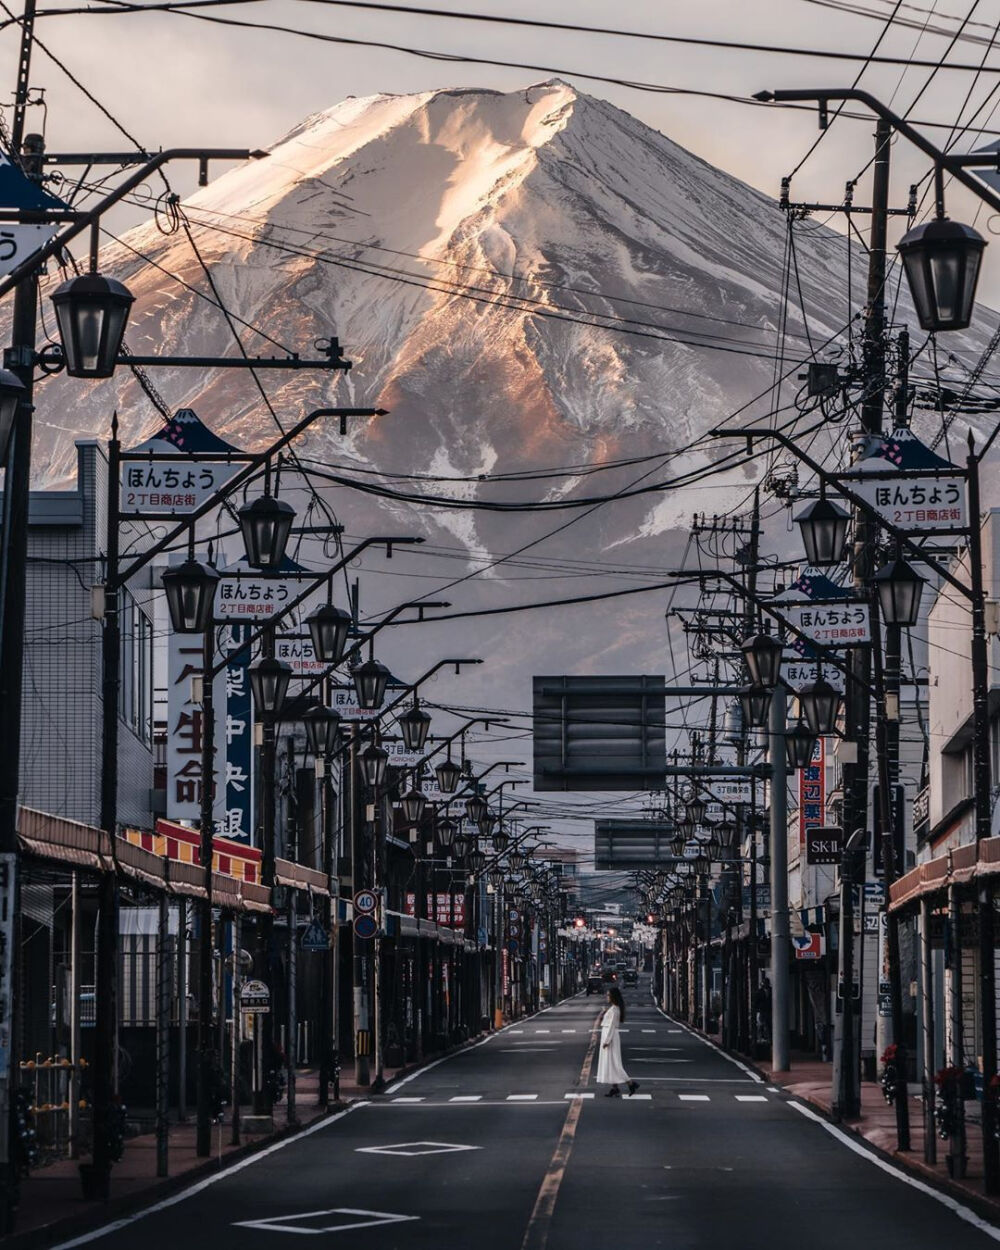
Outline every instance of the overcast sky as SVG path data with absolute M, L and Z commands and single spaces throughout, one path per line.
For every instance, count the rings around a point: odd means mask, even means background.
M 331 35 L 380 41 L 437 52 L 505 59 L 540 66 L 536 71 L 428 60 L 402 52 L 315 42 L 291 35 L 231 29 L 175 14 L 57 16 L 38 21 L 38 34 L 135 137 L 150 148 L 187 144 L 267 146 L 307 115 L 351 95 L 409 92 L 452 85 L 515 89 L 559 71 L 581 89 L 605 97 L 709 160 L 773 195 L 816 137 L 816 116 L 685 96 L 666 96 L 587 80 L 583 72 L 744 96 L 768 86 L 850 86 L 861 64 L 741 50 L 702 49 L 638 39 L 500 27 L 464 20 L 379 13 L 330 6 L 319 0 L 265 0 L 211 11 L 213 15 L 287 25 Z M 477 0 L 474 11 L 604 25 L 657 33 L 869 53 L 883 29 L 883 22 L 809 0 L 705 0 L 695 6 L 638 0 L 617 7 L 591 0 L 510 1 Z M 40 51 L 33 65 L 32 82 L 47 89 L 49 149 L 123 147 L 127 142 Z M 871 154 L 871 123 L 840 119 L 793 184 L 798 198 L 836 199 Z M 989 69 L 974 82 L 971 73 L 941 71 L 921 97 L 911 115 L 920 121 L 954 123 L 972 86 L 966 119 L 989 97 L 979 124 L 992 125 L 1000 59 L 991 53 Z M 1000 19 L 1000 0 L 920 0 L 899 7 L 899 18 L 923 22 L 933 8 L 933 21 L 952 29 L 971 12 L 966 33 L 989 37 Z M 920 91 L 930 71 L 877 65 L 867 68 L 861 84 L 905 111 Z M 880 54 L 937 60 L 949 45 L 944 36 L 900 26 L 887 33 Z M 896 145 L 894 196 L 903 204 L 907 182 L 926 173 L 926 164 Z M 13 86 L 18 29 L 10 26 L 0 36 L 0 74 Z M 950 59 L 978 65 L 985 50 L 981 43 L 959 43 Z M 883 18 L 894 8 L 890 0 L 851 0 Z M 458 11 L 456 0 L 437 0 L 440 7 Z M 948 130 L 927 133 L 947 140 Z

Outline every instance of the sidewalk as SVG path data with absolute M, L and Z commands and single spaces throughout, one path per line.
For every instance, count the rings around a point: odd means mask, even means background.
M 967 1169 L 965 1178 L 957 1181 L 949 1175 L 946 1158 L 951 1145 L 947 1139 L 936 1138 L 937 1161 L 929 1164 L 924 1157 L 925 1131 L 923 1098 L 909 1089 L 910 1151 L 897 1151 L 896 1112 L 885 1100 L 879 1083 L 861 1082 L 861 1115 L 857 1120 L 840 1121 L 839 1128 L 863 1140 L 906 1171 L 968 1205 L 993 1222 L 1000 1222 L 1000 1197 L 987 1196 L 983 1191 L 982 1140 L 977 1103 L 967 1103 L 966 1134 Z M 702 1035 L 721 1049 L 753 1068 L 769 1083 L 779 1087 L 816 1110 L 832 1122 L 832 1064 L 793 1053 L 790 1071 L 774 1071 L 767 1060 L 754 1061 L 738 1052 L 731 1052 L 722 1047 L 719 1035 Z
M 27 1250 L 50 1245 L 164 1197 L 275 1140 L 306 1127 L 339 1108 L 333 1102 L 327 1112 L 317 1105 L 319 1078 L 317 1070 L 299 1070 L 296 1085 L 297 1123 L 289 1126 L 285 1100 L 274 1108 L 274 1133 L 254 1136 L 242 1131 L 240 1146 L 230 1145 L 231 1125 L 227 1109 L 226 1120 L 212 1131 L 212 1157 L 208 1160 L 196 1154 L 194 1110 L 184 1123 L 170 1122 L 167 1177 L 156 1176 L 156 1139 L 154 1133 L 128 1138 L 122 1160 L 115 1165 L 112 1176 L 112 1198 L 108 1204 L 83 1200 L 77 1160 L 65 1159 L 33 1171 L 22 1183 L 21 1201 L 16 1214 L 16 1231 L 0 1241 L 6 1250 Z M 340 1081 L 341 1108 L 368 1094 L 355 1085 L 352 1076 Z M 386 1081 L 394 1080 L 402 1070 L 386 1070 Z M 249 1105 L 240 1108 L 243 1118 L 251 1112 Z

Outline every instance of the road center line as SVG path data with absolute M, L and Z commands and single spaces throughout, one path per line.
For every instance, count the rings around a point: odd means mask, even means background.
M 580 1098 L 573 1098 L 569 1102 L 566 1118 L 547 1172 L 542 1182 L 522 1243 L 521 1250 L 545 1250 L 559 1190 L 569 1161 L 584 1100 Z M 591 1036 L 580 1073 L 579 1086 L 582 1090 L 589 1082 L 597 1041 L 597 1034 Z

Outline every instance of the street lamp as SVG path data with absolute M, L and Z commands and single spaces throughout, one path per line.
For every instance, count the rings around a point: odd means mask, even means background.
M 448 851 L 451 847 L 455 839 L 457 827 L 455 822 L 446 818 L 438 822 L 436 828 L 436 833 L 439 844 L 444 851 Z
M 426 806 L 426 797 L 420 790 L 413 788 L 402 797 L 401 806 L 404 818 L 408 825 L 419 825 L 422 821 Z
M 497 852 L 501 854 L 505 852 L 510 844 L 510 836 L 501 826 L 496 828 L 492 835 L 493 839 L 493 844 Z M 496 818 L 491 816 L 490 820 L 495 822 Z M 480 829 L 484 828 L 481 824 Z
M 480 825 L 483 819 L 488 813 L 488 805 L 485 799 L 480 795 L 475 795 L 466 800 L 465 807 L 466 814 L 469 820 L 476 825 Z
M 191 556 L 182 563 L 165 569 L 160 578 L 165 591 L 172 628 L 176 633 L 204 633 L 212 623 L 215 591 L 220 575 L 212 565 L 200 562 Z
M 693 870 L 696 875 L 707 876 L 711 870 L 711 861 L 708 855 L 703 854 L 696 857 L 693 862 Z
M 468 854 L 468 866 L 473 873 L 479 873 L 485 867 L 487 856 L 480 848 L 475 848 Z
M 94 272 L 63 282 L 52 294 L 67 373 L 70 377 L 89 378 L 107 378 L 113 375 L 133 297 L 122 283 Z
M 520 850 L 515 850 L 509 856 L 510 867 L 516 872 L 520 871 L 526 866 L 528 856 Z
M 757 685 L 750 685 L 741 690 L 739 697 L 745 723 L 751 728 L 761 728 L 767 726 L 772 696 L 772 691 Z
M 716 832 L 722 849 L 732 849 L 735 844 L 737 829 L 735 823 L 729 820 L 724 820 L 717 828 Z
M 816 681 L 802 688 L 798 694 L 799 705 L 806 724 L 813 737 L 835 734 L 841 699 L 839 692 L 824 678 L 820 675 Z
M 876 571 L 871 579 L 877 590 L 883 618 L 886 624 L 907 627 L 915 625 L 918 619 L 920 602 L 924 581 L 907 562 L 901 559 L 895 559 Z
M 239 507 L 238 516 L 248 564 L 254 568 L 265 570 L 276 570 L 283 561 L 295 514 L 294 510 L 288 502 L 267 493 Z
M 9 370 L 0 369 L 0 461 L 6 460 L 6 454 L 17 411 L 26 389 L 17 376 Z
M 760 633 L 746 639 L 740 646 L 748 668 L 752 684 L 772 690 L 777 684 L 780 676 L 780 662 L 784 644 L 776 637 L 770 634 Z
M 397 719 L 407 751 L 414 753 L 421 753 L 424 748 L 428 735 L 432 717 L 420 708 L 415 698 L 413 705 Z
M 449 756 L 435 767 L 435 773 L 439 788 L 445 794 L 454 793 L 461 778 L 461 766 L 451 759 L 449 746 Z
M 897 247 L 902 259 L 913 301 L 921 327 L 929 331 L 962 330 L 970 325 L 983 250 L 987 243 L 974 228 L 949 220 L 942 215 L 934 220 L 917 225 L 900 239 Z
M 670 840 L 670 848 L 673 855 L 678 857 L 682 855 L 685 847 L 685 836 L 678 830 Z
M 496 833 L 499 822 L 497 816 L 487 810 L 477 822 L 480 833 L 487 838 L 493 837 Z
M 302 715 L 310 751 L 318 759 L 333 753 L 336 749 L 341 723 L 341 718 L 337 712 L 321 704 L 316 704 Z
M 359 761 L 365 783 L 370 789 L 377 789 L 384 783 L 388 767 L 388 753 L 373 742 L 368 744 L 360 754 Z
M 258 660 L 250 666 L 249 673 L 253 697 L 258 713 L 267 717 L 275 717 L 279 715 L 283 706 L 292 674 L 291 665 L 269 656 Z
M 360 708 L 366 710 L 374 710 L 380 708 L 384 700 L 387 685 L 391 674 L 385 665 L 371 657 L 351 673 Z
M 349 613 L 329 603 L 318 608 L 307 617 L 305 622 L 310 632 L 314 653 L 317 659 L 323 663 L 331 665 L 339 664 L 343 657 L 353 620 Z
M 805 768 L 811 763 L 817 743 L 818 738 L 811 728 L 800 720 L 794 727 L 786 728 L 784 739 L 788 767 L 792 770 Z
M 703 824 L 706 816 L 707 806 L 705 802 L 696 795 L 692 794 L 686 801 L 685 808 L 686 823 L 690 823 L 697 826 Z
M 822 567 L 840 564 L 844 560 L 850 516 L 846 510 L 821 494 L 819 498 L 811 503 L 793 519 L 799 526 L 808 564 L 815 567 Z

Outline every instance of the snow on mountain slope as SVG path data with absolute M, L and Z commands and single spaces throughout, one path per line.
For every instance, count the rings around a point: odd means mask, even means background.
M 303 122 L 260 159 L 224 174 L 184 203 L 195 239 L 231 311 L 288 349 L 307 354 L 314 339 L 337 333 L 354 367 L 346 379 L 301 372 L 261 375 L 283 422 L 328 401 L 386 407 L 390 415 L 352 430 L 346 440 L 318 428 L 303 442 L 303 453 L 323 461 L 415 474 L 472 478 L 559 465 L 599 466 L 618 459 L 676 452 L 747 405 L 741 420 L 767 416 L 779 324 L 789 318 L 782 365 L 790 370 L 809 350 L 794 277 L 785 311 L 787 224 L 776 203 L 612 106 L 556 80 L 509 93 L 467 90 L 349 99 Z M 351 533 L 402 526 L 440 544 L 504 554 L 575 517 L 575 523 L 537 552 L 661 566 L 676 558 L 677 532 L 693 510 L 724 511 L 747 493 L 748 471 L 741 467 L 697 490 L 647 495 L 585 513 L 530 515 L 420 508 L 331 488 L 330 496 Z M 133 231 L 101 259 L 137 296 L 127 342 L 135 353 L 233 354 L 232 331 L 204 295 L 209 287 L 182 230 L 166 237 L 152 222 Z M 73 471 L 73 437 L 106 435 L 109 412 L 118 407 L 125 446 L 139 441 L 159 420 L 127 371 L 88 392 L 66 378 L 51 379 L 40 389 L 35 466 L 40 481 L 57 485 Z M 250 378 L 242 371 L 157 369 L 154 382 L 173 407 L 191 406 L 222 435 L 241 446 L 260 447 L 275 431 Z M 849 319 L 846 242 L 814 222 L 796 226 L 797 273 L 812 343 L 839 342 Z M 651 635 L 648 612 L 621 602 L 601 620 L 621 632 L 607 654 L 594 636 L 552 646 L 559 661 L 601 667 L 624 659 L 661 669 L 662 624 Z M 618 467 L 580 479 L 546 478 L 527 483 L 401 484 L 404 488 L 504 500 L 589 496 L 622 490 L 654 465 Z M 462 605 L 579 590 L 580 581 L 503 581 L 499 573 L 464 585 Z M 386 602 L 467 570 L 461 558 L 420 564 L 422 581 L 384 577 Z M 948 347 L 972 364 L 997 322 L 985 309 L 970 334 L 949 337 Z M 722 452 L 709 442 L 659 467 L 648 483 L 706 464 Z M 248 351 L 269 355 L 275 346 L 240 325 Z M 855 314 L 863 258 L 854 256 Z M 793 372 L 782 403 L 799 387 Z

